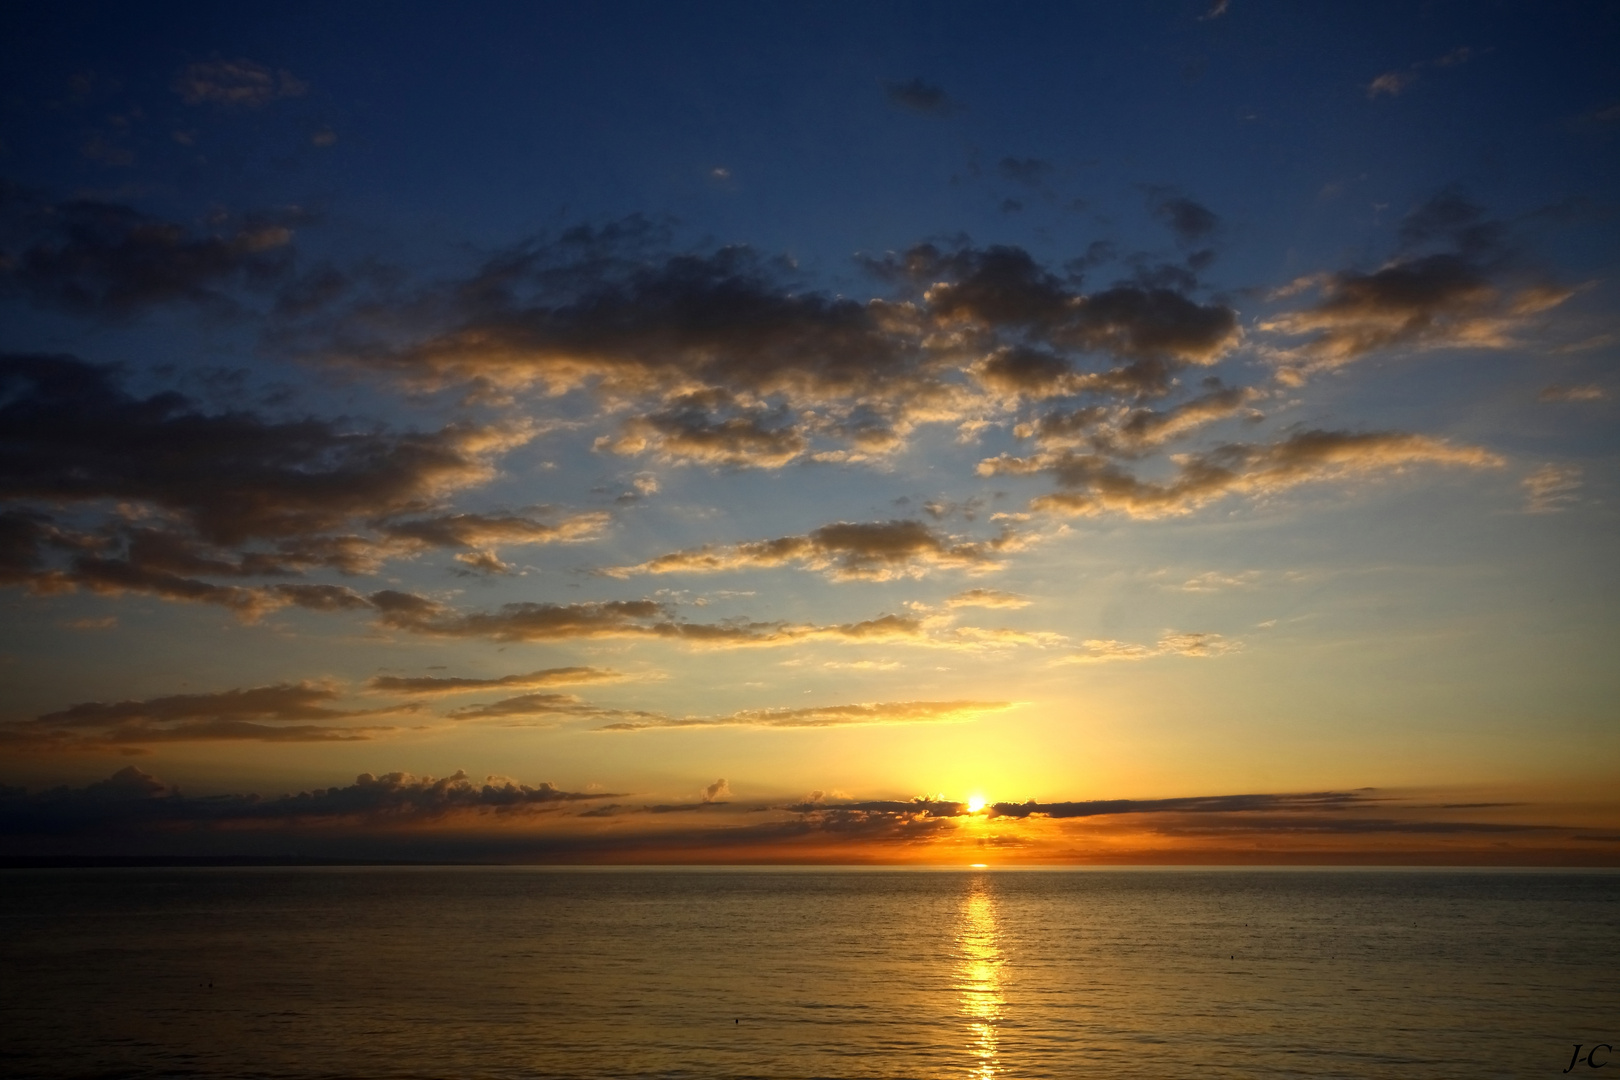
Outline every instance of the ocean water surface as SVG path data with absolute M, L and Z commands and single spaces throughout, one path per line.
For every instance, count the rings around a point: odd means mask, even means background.
M 29 1077 L 1147 1077 L 1525 1077 L 1562 1075 L 1577 1044 L 1620 1043 L 1620 875 L 1603 872 L 1372 871 L 631 870 L 511 868 L 196 868 L 192 869 L 0 870 L 0 1072 Z

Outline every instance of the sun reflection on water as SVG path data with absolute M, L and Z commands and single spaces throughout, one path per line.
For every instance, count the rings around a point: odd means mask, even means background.
M 999 972 L 1003 960 L 998 945 L 994 898 L 986 875 L 977 874 L 963 903 L 955 947 L 957 988 L 960 996 L 960 1011 L 965 1019 L 968 1037 L 967 1048 L 973 1062 L 970 1075 L 986 1080 L 1004 1073 L 1000 1061 L 998 1028 L 1004 1003 Z

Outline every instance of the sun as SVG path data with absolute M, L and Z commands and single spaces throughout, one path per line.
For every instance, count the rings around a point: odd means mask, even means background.
M 981 812 L 987 804 L 986 799 L 980 795 L 973 795 L 968 799 L 967 804 L 968 813 L 973 814 L 977 814 Z

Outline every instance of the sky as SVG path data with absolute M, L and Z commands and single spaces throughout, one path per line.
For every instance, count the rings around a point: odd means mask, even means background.
M 1145 4 L 31 5 L 6 10 L 0 55 L 0 855 L 239 855 L 564 862 L 1617 864 L 1620 860 L 1620 564 L 1615 560 L 1620 471 L 1620 10 L 1610 3 L 1284 3 L 1171 0 Z

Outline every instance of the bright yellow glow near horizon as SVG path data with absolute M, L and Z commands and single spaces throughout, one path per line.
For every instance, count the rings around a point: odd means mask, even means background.
M 969 814 L 976 814 L 982 811 L 987 804 L 987 800 L 981 795 L 972 795 L 967 802 L 967 806 Z

